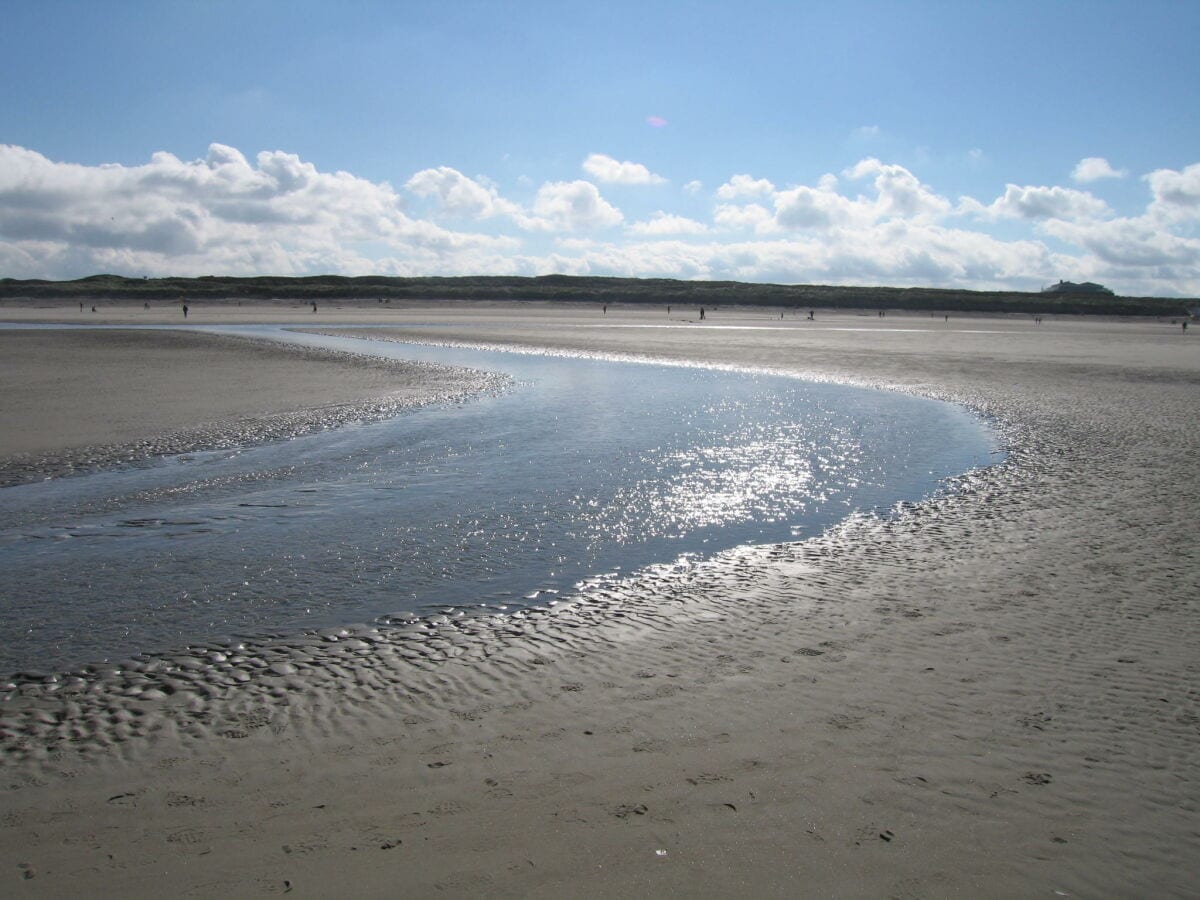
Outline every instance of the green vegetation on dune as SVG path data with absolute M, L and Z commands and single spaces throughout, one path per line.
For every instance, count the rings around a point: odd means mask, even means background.
M 763 284 L 727 281 L 699 281 L 555 275 L 536 277 L 496 276 L 433 277 L 343 276 L 270 277 L 129 278 L 113 275 L 96 275 L 71 281 L 0 279 L 0 299 L 147 300 L 229 301 L 444 300 L 491 300 L 666 304 L 702 306 L 739 305 L 1004 313 L 1178 316 L 1197 302 L 1176 298 L 1124 297 L 1103 294 L 976 291 L 946 289 Z

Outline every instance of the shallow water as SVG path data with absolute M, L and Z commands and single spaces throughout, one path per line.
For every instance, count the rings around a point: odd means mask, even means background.
M 856 510 L 884 509 L 934 493 L 943 479 L 991 462 L 996 439 L 984 425 L 960 407 L 895 393 L 755 374 L 579 358 L 428 347 L 308 335 L 286 335 L 293 342 L 506 372 L 518 381 L 511 391 L 455 406 L 423 408 L 384 422 L 339 429 L 266 446 L 173 457 L 151 466 L 0 489 L 0 670 L 55 669 L 199 642 L 373 620 L 401 613 L 543 605 L 590 578 L 740 545 L 808 537 Z M 285 335 L 277 328 L 229 328 L 228 333 Z

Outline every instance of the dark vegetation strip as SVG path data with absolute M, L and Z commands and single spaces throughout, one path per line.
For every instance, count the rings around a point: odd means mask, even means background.
M 71 281 L 0 279 L 0 299 L 25 300 L 52 299 L 90 300 L 287 301 L 342 300 L 410 301 L 465 300 L 551 301 L 709 306 L 738 305 L 1011 313 L 1058 313 L 1135 316 L 1181 316 L 1200 301 L 1175 298 L 1134 297 L 1077 293 L 1059 294 L 914 288 L 768 284 L 727 281 L 698 281 L 555 275 L 536 277 L 494 276 L 434 277 L 341 276 L 271 277 L 128 278 L 112 275 L 97 275 Z

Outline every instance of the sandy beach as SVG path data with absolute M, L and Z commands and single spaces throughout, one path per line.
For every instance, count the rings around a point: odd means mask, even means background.
M 311 350 L 285 349 L 272 342 L 184 331 L 156 332 L 118 330 L 0 331 L 0 358 L 4 359 L 0 388 L 0 484 L 107 467 L 173 454 L 279 440 L 316 430 L 386 416 L 422 403 L 443 401 L 481 387 L 479 378 L 466 372 Z
M 394 631 L 363 629 L 229 652 L 196 647 L 149 669 L 100 667 L 86 679 L 11 684 L 1 694 L 0 872 L 10 896 L 482 896 L 1029 897 L 1194 896 L 1200 886 L 1198 537 L 1200 336 L 1169 322 L 838 314 L 817 309 L 814 322 L 768 310 L 718 309 L 699 324 L 695 311 L 507 305 L 381 308 L 363 304 L 306 315 L 288 307 L 196 309 L 188 322 L 294 321 L 311 328 L 386 324 L 369 335 L 768 369 L 956 400 L 995 420 L 1008 460 L 964 479 L 957 492 L 880 518 L 855 518 L 811 541 L 733 550 L 694 567 L 638 573 L 560 609 L 487 622 L 435 621 Z M 65 457 L 84 444 L 124 446 L 155 433 L 213 434 L 211 423 L 395 396 L 434 398 L 424 373 L 386 372 L 355 359 L 325 360 L 190 335 L 152 339 L 154 355 L 110 343 L 87 353 L 144 360 L 155 381 L 183 354 L 219 352 L 240 378 L 279 366 L 279 380 L 254 378 L 236 409 L 165 399 L 172 416 L 112 434 L 73 428 L 78 378 L 40 380 L 37 352 L 17 350 L 26 335 L 2 335 L 5 377 L 45 386 L 37 404 L 4 398 L 4 432 L 38 433 L 40 443 L 3 452 Z M 5 307 L 0 319 L 178 325 L 176 310 Z M 98 423 L 139 407 L 135 384 L 120 378 L 87 405 Z

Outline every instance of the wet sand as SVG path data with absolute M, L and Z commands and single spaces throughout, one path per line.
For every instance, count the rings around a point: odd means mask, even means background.
M 270 342 L 185 331 L 92 330 L 86 331 L 0 331 L 0 485 L 119 465 L 164 455 L 265 442 L 392 414 L 414 405 L 446 399 L 480 387 L 481 379 L 468 373 L 414 363 L 406 364 L 282 346 Z
M 1200 882 L 1197 615 L 1197 396 L 1200 344 L 1167 323 L 852 316 L 819 312 L 815 324 L 762 311 L 719 311 L 702 325 L 658 312 L 502 307 L 387 311 L 391 323 L 452 321 L 419 336 L 771 368 L 955 398 L 995 418 L 1010 448 L 1008 461 L 964 481 L 958 493 L 878 519 L 856 519 L 810 542 L 735 550 L 696 567 L 647 573 L 594 590 L 582 606 L 497 621 L 448 618 L 385 631 L 364 629 L 239 650 L 212 648 L 7 690 L 0 725 L 5 757 L 0 864 L 13 895 L 179 895 L 716 896 L 1191 896 Z M 385 316 L 345 310 L 341 321 Z

